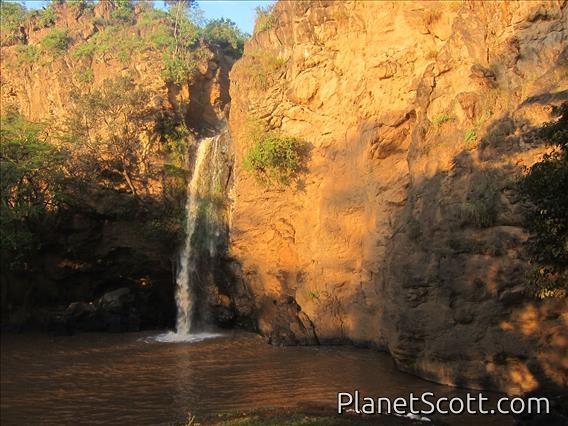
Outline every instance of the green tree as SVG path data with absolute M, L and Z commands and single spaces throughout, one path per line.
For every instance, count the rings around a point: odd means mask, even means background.
M 536 296 L 541 297 L 565 297 L 568 293 L 568 101 L 560 106 L 553 108 L 553 114 L 559 119 L 543 126 L 539 133 L 546 142 L 553 147 L 552 151 L 544 156 L 543 160 L 533 165 L 529 170 L 523 182 L 523 189 L 534 206 L 528 218 L 528 225 L 533 234 L 529 247 L 532 262 L 535 266 L 535 271 L 532 277 L 532 282 Z
M 211 44 L 217 45 L 222 49 L 224 54 L 236 59 L 240 58 L 242 56 L 244 48 L 244 43 L 247 37 L 245 34 L 240 31 L 234 22 L 228 19 L 222 18 L 210 21 L 209 21 L 203 30 L 203 35 L 206 41 Z
M 169 7 L 169 13 L 173 20 L 173 35 L 175 44 L 174 49 L 174 53 L 177 54 L 182 46 L 187 42 L 186 38 L 188 33 L 192 33 L 194 24 L 188 19 L 191 8 L 194 6 L 195 2 L 192 0 L 165 0 L 165 4 Z
M 26 120 L 16 112 L 9 112 L 1 118 L 0 135 L 0 239 L 2 266 L 12 270 L 22 266 L 40 246 L 42 241 L 41 236 L 49 220 L 55 216 L 61 205 L 63 198 L 62 190 L 66 153 L 47 142 L 43 134 L 43 126 Z
M 5 46 L 16 44 L 21 39 L 20 28 L 26 17 L 27 13 L 25 7 L 17 3 L 8 2 L 4 0 L 0 0 L 0 45 Z
M 38 11 L 38 21 L 41 27 L 49 27 L 55 24 L 57 17 L 56 6 L 56 2 L 52 2 L 48 7 Z
M 134 5 L 132 0 L 110 0 L 114 8 L 111 12 L 111 18 L 112 18 L 120 22 L 124 22 L 129 23 L 133 22 L 134 18 Z

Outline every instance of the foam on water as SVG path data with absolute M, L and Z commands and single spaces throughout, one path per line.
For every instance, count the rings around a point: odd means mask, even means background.
M 169 343 L 194 343 L 203 341 L 209 339 L 218 338 L 224 335 L 220 333 L 206 332 L 183 334 L 173 332 L 169 332 L 154 336 L 148 337 L 142 340 L 148 343 L 152 342 Z

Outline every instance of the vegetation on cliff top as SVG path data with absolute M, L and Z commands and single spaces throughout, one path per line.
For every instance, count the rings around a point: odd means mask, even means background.
M 28 11 L 20 4 L 1 1 L 2 15 L 0 30 L 0 42 L 2 46 L 20 45 L 27 46 L 35 46 L 30 41 L 27 32 L 53 27 L 41 40 L 40 45 L 42 52 L 57 56 L 72 48 L 74 57 L 105 61 L 114 56 L 123 63 L 129 63 L 133 52 L 155 51 L 162 56 L 164 80 L 176 83 L 181 83 L 191 78 L 197 66 L 206 56 L 202 43 L 217 48 L 228 60 L 236 60 L 242 55 L 244 44 L 247 34 L 242 33 L 234 23 L 226 18 L 204 22 L 195 1 L 167 1 L 168 10 L 154 9 L 152 2 L 134 2 L 130 0 L 122 0 L 108 3 L 111 9 L 107 15 L 96 10 L 96 3 L 92 1 L 70 2 L 55 0 L 47 8 L 40 10 Z M 72 37 L 66 28 L 59 28 L 58 23 L 64 10 L 71 10 L 76 19 L 89 19 L 93 27 L 93 34 Z M 17 53 L 22 54 L 22 61 L 30 63 L 36 58 L 30 55 L 27 49 L 19 48 Z
M 255 26 L 253 32 L 257 34 L 268 30 L 274 26 L 276 22 L 275 9 L 275 4 L 264 7 L 260 7 L 260 6 L 256 8 L 256 13 Z

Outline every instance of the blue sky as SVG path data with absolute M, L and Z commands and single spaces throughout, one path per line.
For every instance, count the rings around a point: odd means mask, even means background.
M 255 11 L 256 7 L 260 6 L 265 7 L 275 2 L 273 1 L 257 1 L 247 0 L 243 1 L 231 0 L 198 0 L 199 7 L 204 11 L 204 17 L 207 19 L 215 19 L 223 17 L 228 18 L 235 22 L 242 31 L 252 34 L 256 12 Z
M 224 17 L 230 19 L 235 22 L 242 31 L 252 34 L 254 24 L 255 12 L 256 7 L 260 6 L 264 7 L 274 3 L 274 1 L 260 0 L 198 0 L 198 5 L 203 11 L 205 19 L 216 19 Z M 40 8 L 50 3 L 46 0 L 28 0 L 24 2 L 28 8 Z M 158 0 L 155 4 L 159 7 L 162 6 L 163 2 Z

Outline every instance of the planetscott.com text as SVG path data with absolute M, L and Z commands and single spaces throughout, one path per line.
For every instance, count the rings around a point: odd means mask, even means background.
M 350 411 L 360 414 L 392 414 L 405 415 L 410 413 L 418 415 L 439 414 L 460 414 L 464 413 L 475 414 L 519 414 L 523 413 L 534 414 L 548 414 L 550 409 L 549 399 L 545 398 L 535 398 L 503 397 L 498 400 L 495 408 L 488 408 L 489 398 L 484 397 L 482 393 L 467 393 L 465 398 L 455 397 L 451 398 L 445 397 L 437 398 L 431 391 L 416 395 L 411 392 L 407 398 L 401 397 L 396 398 L 361 396 L 359 390 L 352 392 L 339 392 L 337 396 L 337 408 L 339 414 Z

